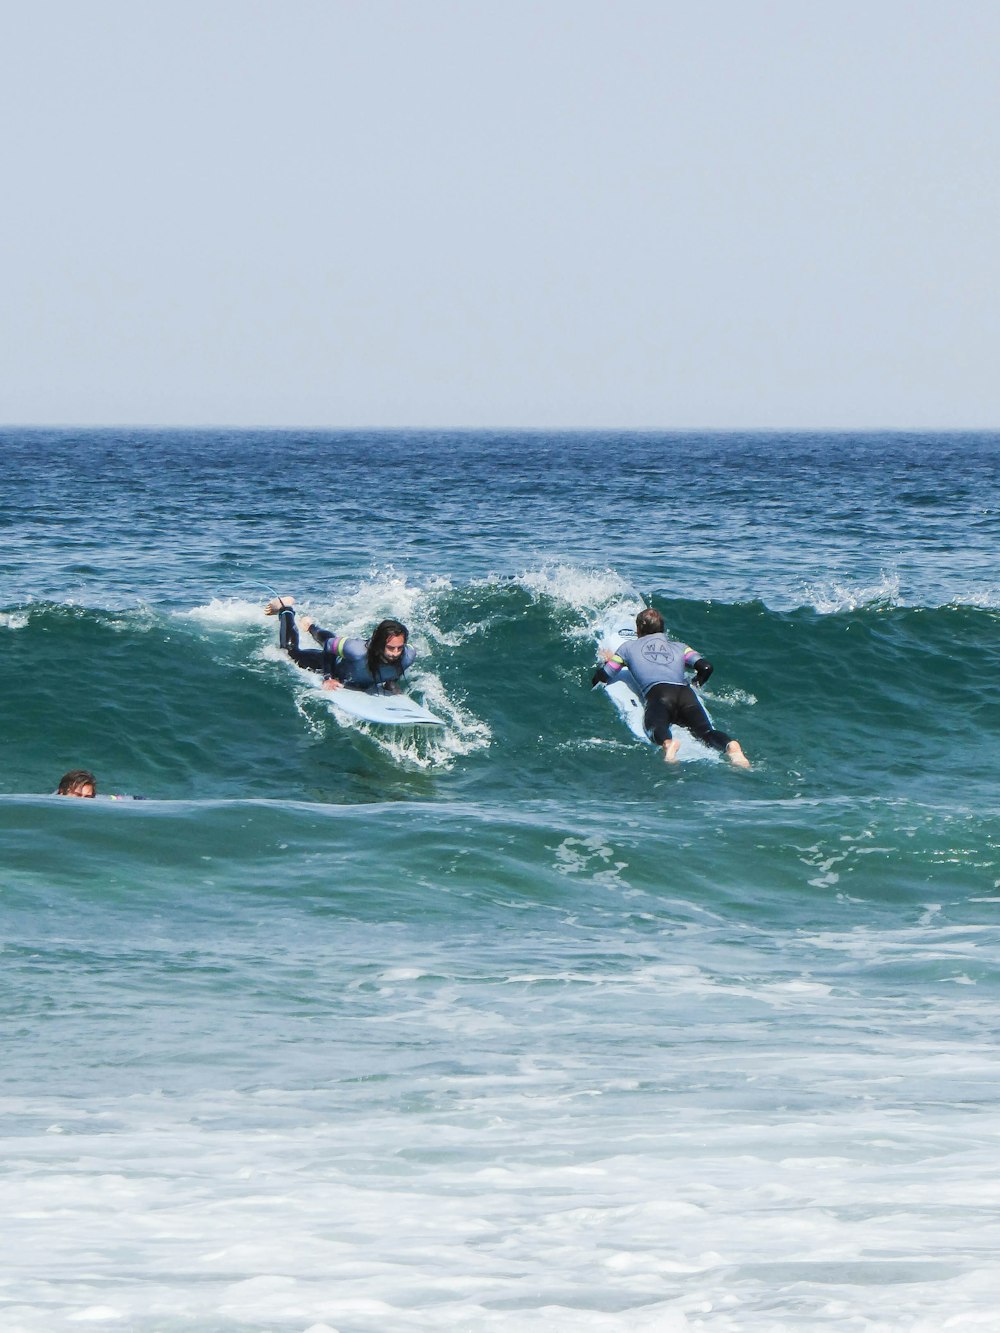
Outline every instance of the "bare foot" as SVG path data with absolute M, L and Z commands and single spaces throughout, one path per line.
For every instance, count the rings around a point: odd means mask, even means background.
M 680 744 L 679 740 L 673 738 L 663 743 L 664 757 L 665 762 L 673 764 L 678 762 L 677 755 L 679 750 Z
M 282 610 L 294 607 L 294 598 L 285 596 L 273 598 L 265 605 L 264 612 L 267 615 L 276 615 Z
M 735 766 L 746 769 L 751 767 L 750 763 L 738 741 L 732 740 L 726 748 L 726 752 L 731 761 Z
M 309 632 L 310 629 L 315 622 L 312 618 L 306 615 L 303 615 L 298 618 L 298 625 L 303 632 Z

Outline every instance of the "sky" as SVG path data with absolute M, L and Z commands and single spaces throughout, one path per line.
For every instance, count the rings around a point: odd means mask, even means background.
M 1000 214 L 1000 5 L 992 0 L 370 0 L 7 0 L 0 18 L 0 424 L 364 427 L 707 428 L 1000 428 L 998 221 Z

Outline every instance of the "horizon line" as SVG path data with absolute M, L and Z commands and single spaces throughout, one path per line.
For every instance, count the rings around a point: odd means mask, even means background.
M 372 424 L 338 425 L 307 423 L 286 424 L 209 422 L 189 423 L 112 421 L 99 423 L 89 422 L 54 421 L 50 422 L 0 422 L 0 431 L 61 430 L 99 431 L 124 430 L 152 432 L 163 431 L 205 431 L 286 432 L 305 431 L 343 433 L 359 431 L 377 433 L 407 432 L 412 433 L 481 433 L 492 432 L 588 434 L 602 433 L 699 434 L 751 433 L 756 434 L 871 434 L 875 433 L 984 434 L 1000 433 L 1000 426 L 946 425 L 837 425 L 739 425 L 719 426 L 697 425 L 545 425 L 378 425 Z

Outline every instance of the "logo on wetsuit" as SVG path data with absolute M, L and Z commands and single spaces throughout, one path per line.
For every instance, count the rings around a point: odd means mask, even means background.
M 676 649 L 667 641 L 653 639 L 642 644 L 640 650 L 643 658 L 653 664 L 661 667 L 670 665 L 676 661 L 677 655 Z

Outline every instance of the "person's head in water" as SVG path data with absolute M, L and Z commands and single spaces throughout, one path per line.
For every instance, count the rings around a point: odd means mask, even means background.
M 86 770 L 72 770 L 63 775 L 59 782 L 57 789 L 58 795 L 82 798 L 94 798 L 97 793 L 97 782 L 94 774 Z
M 638 614 L 636 618 L 637 637 L 642 637 L 663 632 L 664 628 L 663 616 L 653 608 L 647 608 Z
M 399 665 L 408 639 L 408 630 L 404 625 L 394 619 L 385 619 L 377 625 L 368 642 L 366 658 L 369 672 L 377 680 L 379 668 L 386 665 Z

